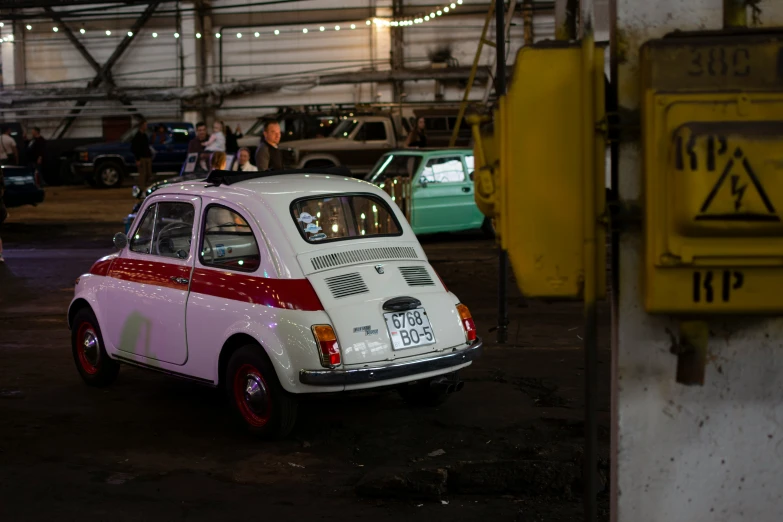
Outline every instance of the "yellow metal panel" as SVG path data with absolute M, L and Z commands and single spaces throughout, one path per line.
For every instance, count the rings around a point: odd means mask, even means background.
M 582 67 L 582 52 L 578 45 L 545 48 L 523 47 L 517 55 L 513 80 L 500 111 L 501 145 L 500 156 L 500 225 L 502 245 L 507 251 L 521 291 L 529 297 L 581 297 L 584 280 L 584 176 L 601 176 L 596 181 L 600 198 L 596 205 L 598 215 L 604 211 L 604 147 L 596 142 L 595 124 L 587 129 L 581 120 L 583 99 L 580 78 Z M 594 65 L 596 84 L 596 119 L 603 119 L 603 52 L 596 52 Z M 582 151 L 586 147 L 596 147 L 596 166 L 584 166 Z M 605 293 L 605 270 L 601 269 L 596 293 L 601 298 Z M 603 252 L 606 245 L 602 228 L 598 233 L 596 248 Z
M 687 314 L 734 313 L 783 313 L 783 125 L 783 81 L 778 68 L 780 34 L 751 36 L 728 36 L 651 41 L 642 52 L 643 84 L 643 123 L 645 163 L 645 302 L 648 312 Z

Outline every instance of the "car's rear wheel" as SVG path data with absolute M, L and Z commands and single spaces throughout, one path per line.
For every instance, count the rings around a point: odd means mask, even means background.
M 111 359 L 105 350 L 101 331 L 94 313 L 89 308 L 84 308 L 77 313 L 71 326 L 72 334 L 72 351 L 77 370 L 85 382 L 89 385 L 99 387 L 104 387 L 113 383 L 119 372 L 119 363 Z
M 121 186 L 124 173 L 123 167 L 117 162 L 111 161 L 100 163 L 96 169 L 95 176 L 96 181 L 99 187 L 106 188 L 116 188 Z
M 415 407 L 433 407 L 441 405 L 449 398 L 450 394 L 447 385 L 438 383 L 443 377 L 422 380 L 400 386 L 398 389 L 399 394 L 408 405 Z M 454 376 L 456 381 L 456 373 Z
M 280 384 L 271 362 L 260 346 L 249 344 L 238 349 L 232 356 L 228 364 L 225 377 L 226 389 L 232 409 L 243 426 L 253 433 L 267 438 L 282 438 L 290 433 L 295 424 L 297 412 L 297 399 L 285 391 Z

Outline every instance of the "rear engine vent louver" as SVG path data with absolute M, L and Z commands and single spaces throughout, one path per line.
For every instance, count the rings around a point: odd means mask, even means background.
M 349 296 L 368 292 L 369 291 L 360 274 L 358 273 L 352 273 L 326 278 L 325 280 L 334 298 L 338 299 Z
M 420 286 L 434 286 L 434 282 L 424 266 L 416 266 L 414 267 L 400 267 L 399 270 L 409 286 L 415 287 Z
M 375 248 L 360 249 L 319 256 L 311 258 L 312 265 L 315 270 L 319 270 L 336 267 L 344 265 L 375 261 L 395 259 L 419 259 L 415 249 L 411 247 L 379 247 Z

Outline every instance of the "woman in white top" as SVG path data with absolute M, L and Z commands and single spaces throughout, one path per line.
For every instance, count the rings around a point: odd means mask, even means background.
M 232 170 L 236 171 L 249 172 L 257 172 L 258 168 L 250 163 L 250 154 L 249 149 L 244 147 L 239 149 L 238 154 L 238 161 L 233 164 Z
M 210 152 L 220 151 L 225 153 L 226 147 L 226 138 L 223 130 L 223 124 L 216 120 L 213 125 L 213 132 L 208 141 L 201 143 L 205 147 L 205 151 Z

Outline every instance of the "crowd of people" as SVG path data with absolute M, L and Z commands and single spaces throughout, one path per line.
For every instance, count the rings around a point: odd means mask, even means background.
M 265 125 L 262 137 L 256 151 L 255 158 L 251 158 L 250 150 L 244 147 L 238 148 L 238 141 L 243 135 L 239 126 L 232 132 L 231 127 L 220 121 L 215 121 L 212 126 L 212 135 L 208 134 L 206 122 L 201 121 L 196 124 L 196 135 L 188 145 L 188 153 L 221 152 L 228 154 L 236 154 L 238 160 L 232 165 L 232 170 L 249 171 L 258 171 L 283 169 L 283 165 L 281 153 L 278 147 L 281 139 L 281 128 L 279 122 L 269 122 Z

